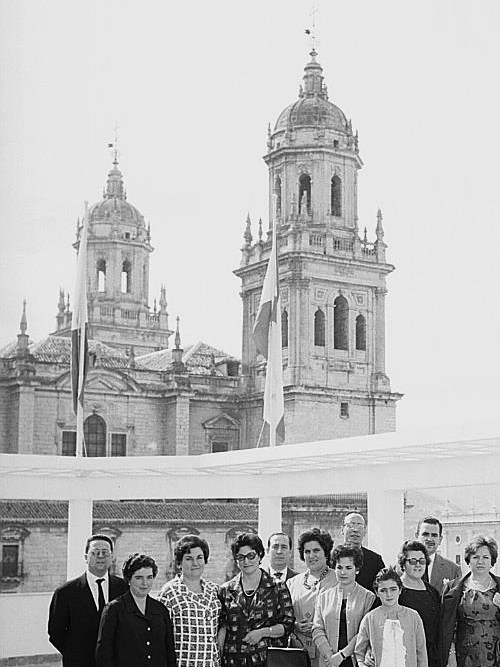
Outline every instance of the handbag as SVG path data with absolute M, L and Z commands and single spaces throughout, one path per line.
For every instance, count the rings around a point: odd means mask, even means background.
M 306 649 L 302 648 L 269 647 L 268 647 L 267 652 L 267 667 L 311 667 L 310 658 Z

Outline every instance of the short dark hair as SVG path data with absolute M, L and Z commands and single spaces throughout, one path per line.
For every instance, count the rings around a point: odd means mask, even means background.
M 394 580 L 397 584 L 400 590 L 401 590 L 403 586 L 401 579 L 399 575 L 394 567 L 391 566 L 386 568 L 381 569 L 377 574 L 374 581 L 373 586 L 374 591 L 377 592 L 378 588 L 380 582 L 385 581 Z
M 207 563 L 209 556 L 209 546 L 206 540 L 196 535 L 186 535 L 181 537 L 176 544 L 174 551 L 175 565 L 180 566 L 184 555 L 189 553 L 193 549 L 199 547 L 203 553 L 205 563 Z
M 128 557 L 123 564 L 122 568 L 123 578 L 130 583 L 133 573 L 143 568 L 151 568 L 153 573 L 153 577 L 156 577 L 158 570 L 157 564 L 153 558 L 144 554 L 135 553 L 128 556 Z
M 427 550 L 424 544 L 417 540 L 408 540 L 404 542 L 398 555 L 398 564 L 401 570 L 404 571 L 404 566 L 406 561 L 407 555 L 409 551 L 417 551 L 422 552 L 424 556 L 426 561 L 426 565 L 430 565 L 430 558 Z
M 237 535 L 231 544 L 231 551 L 234 559 L 242 546 L 247 546 L 255 550 L 261 560 L 265 554 L 265 550 L 262 542 L 259 536 L 253 533 L 241 533 Z
M 469 565 L 471 556 L 475 554 L 480 547 L 487 547 L 490 553 L 491 559 L 491 565 L 494 566 L 498 558 L 498 543 L 491 537 L 486 537 L 481 535 L 477 535 L 466 545 L 464 555 L 465 562 Z
M 304 532 L 299 536 L 298 547 L 300 557 L 303 562 L 304 560 L 304 547 L 307 542 L 315 541 L 319 543 L 323 550 L 326 558 L 328 566 L 330 563 L 330 554 L 334 544 L 330 533 L 319 528 L 314 528 Z
M 443 527 L 441 522 L 435 517 L 430 516 L 424 518 L 418 522 L 417 529 L 417 536 L 423 523 L 426 523 L 436 525 L 439 527 L 439 536 L 441 537 L 442 535 Z
M 289 544 L 289 548 L 292 549 L 292 538 L 287 534 L 281 531 L 271 533 L 268 539 L 267 543 L 267 547 L 269 550 L 270 546 L 271 540 L 274 536 L 283 536 L 287 537 Z
M 85 550 L 85 554 L 89 552 L 90 544 L 94 541 L 99 541 L 97 540 L 106 541 L 110 546 L 112 552 L 114 549 L 114 544 L 112 540 L 109 536 L 102 534 L 93 534 L 86 540 Z
M 363 555 L 361 549 L 360 549 L 346 545 L 340 545 L 332 551 L 330 560 L 333 567 L 338 563 L 341 558 L 351 558 L 356 569 L 360 570 L 363 565 Z

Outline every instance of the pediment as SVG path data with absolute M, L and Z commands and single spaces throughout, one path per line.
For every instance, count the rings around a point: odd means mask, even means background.
M 86 392 L 90 391 L 112 393 L 120 393 L 130 391 L 141 391 L 140 385 L 132 378 L 126 374 L 120 371 L 116 371 L 100 368 L 102 369 L 91 369 L 87 375 L 85 386 Z M 56 384 L 57 389 L 71 391 L 71 376 L 70 372 L 65 372 L 58 380 Z
M 239 429 L 240 425 L 238 421 L 226 413 L 222 413 L 202 423 L 205 429 L 216 429 L 214 428 L 223 429 Z

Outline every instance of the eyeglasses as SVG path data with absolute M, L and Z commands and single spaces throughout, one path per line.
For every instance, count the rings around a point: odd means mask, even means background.
M 243 562 L 246 558 L 249 562 L 254 561 L 257 556 L 257 552 L 252 551 L 246 554 L 238 554 L 235 556 L 235 560 L 239 562 Z
M 365 526 L 365 524 L 358 522 L 347 522 L 349 523 L 344 523 L 344 527 L 355 528 L 364 528 Z
M 418 558 L 408 558 L 410 559 L 406 559 L 406 563 L 408 563 L 413 566 L 418 565 L 426 565 L 426 559 L 424 558 L 416 559 Z
M 112 552 L 109 550 L 91 550 L 90 552 L 89 550 L 89 554 L 93 556 L 107 556 L 105 557 L 111 556 Z

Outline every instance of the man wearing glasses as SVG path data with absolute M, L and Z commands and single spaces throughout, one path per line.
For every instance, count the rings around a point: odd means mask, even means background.
M 364 517 L 358 513 L 350 513 L 344 518 L 344 522 L 342 530 L 345 544 L 360 549 L 363 556 L 363 564 L 356 577 L 356 581 L 362 586 L 368 590 L 373 591 L 373 583 L 378 572 L 385 567 L 385 565 L 381 555 L 363 546 L 362 542 L 366 532 L 366 526 Z
M 85 550 L 86 572 L 79 577 L 65 583 L 54 591 L 50 606 L 48 628 L 49 640 L 62 655 L 64 667 L 95 667 L 94 655 L 100 618 L 105 604 L 129 590 L 123 579 L 109 574 L 113 551 L 113 542 L 107 535 L 94 534 L 87 539 Z
M 426 568 L 423 578 L 423 580 L 429 582 L 441 595 L 444 579 L 451 580 L 463 576 L 459 565 L 444 557 L 437 553 L 442 540 L 442 524 L 436 517 L 426 517 L 417 525 L 416 537 L 426 548 L 430 559 L 430 563 Z

